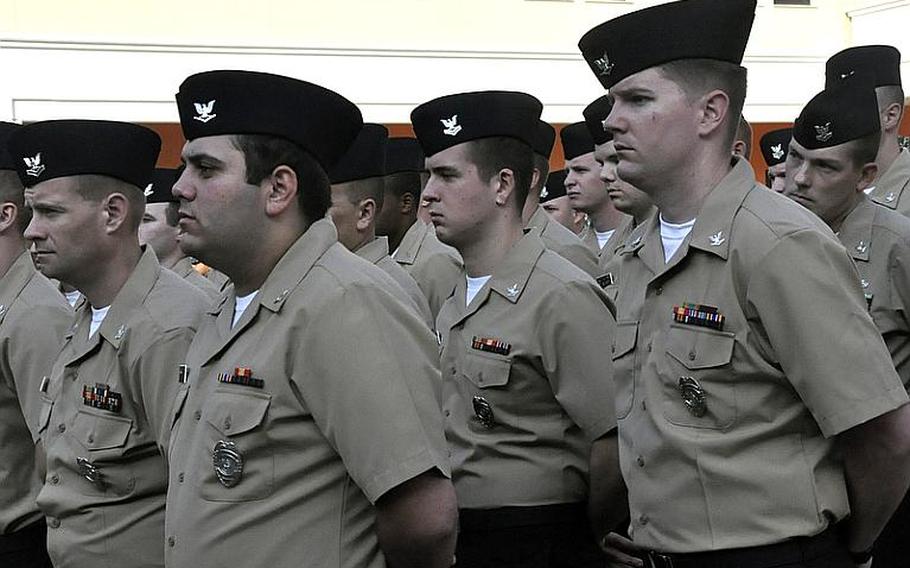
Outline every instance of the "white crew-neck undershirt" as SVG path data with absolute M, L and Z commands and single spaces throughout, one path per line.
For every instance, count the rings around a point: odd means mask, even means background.
M 110 309 L 110 305 L 102 308 L 97 308 L 91 307 L 92 314 L 92 318 L 89 331 L 89 339 L 95 334 L 102 324 Z
M 466 276 L 466 306 L 470 304 L 474 298 L 480 291 L 483 287 L 490 279 L 492 275 L 483 276 L 474 278 Z
M 232 322 L 232 327 L 236 326 L 236 325 L 243 315 L 246 309 L 258 294 L 259 290 L 257 290 L 247 295 L 240 297 L 241 296 L 236 297 L 235 300 L 234 312 Z
M 683 223 L 677 224 L 666 222 L 662 216 L 659 217 L 660 228 L 660 232 L 665 258 L 665 263 L 669 263 L 670 259 L 674 256 L 677 251 L 694 226 L 696 219 L 691 220 Z
M 597 231 L 595 230 L 596 237 L 598 241 L 599 248 L 602 249 L 613 235 L 615 233 L 615 229 L 614 229 L 603 232 Z

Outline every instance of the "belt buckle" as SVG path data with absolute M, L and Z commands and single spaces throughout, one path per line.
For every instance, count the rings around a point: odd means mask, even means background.
M 654 551 L 649 551 L 647 554 L 647 559 L 649 562 L 648 568 L 675 568 L 675 566 L 672 557 L 667 555 L 658 553 Z

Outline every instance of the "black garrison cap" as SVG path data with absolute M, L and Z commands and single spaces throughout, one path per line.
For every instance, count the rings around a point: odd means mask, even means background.
M 600 145 L 613 140 L 613 134 L 605 126 L 606 120 L 612 109 L 612 103 L 608 94 L 600 97 L 590 104 L 584 109 L 583 114 L 587 127 L 595 145 Z
M 818 94 L 805 107 L 793 126 L 793 139 L 807 149 L 816 149 L 832 147 L 876 133 L 881 130 L 877 100 L 871 78 L 868 74 L 857 74 L 841 81 Z
M 859 70 L 870 74 L 875 87 L 888 86 L 901 86 L 901 77 L 900 73 L 901 55 L 897 48 L 885 45 L 871 45 L 849 48 L 841 51 L 829 58 L 826 64 L 826 89 L 836 82 L 853 75 Z
M 580 40 L 579 47 L 585 59 L 603 86 L 608 89 L 620 81 L 638 72 L 672 61 L 688 59 L 710 59 L 741 64 L 754 19 L 756 0 L 680 0 L 643 9 L 612 19 L 588 31 Z
M 468 141 L 492 137 L 508 137 L 518 139 L 533 148 L 537 133 L 539 119 L 542 111 L 542 105 L 538 99 L 526 93 L 507 91 L 483 91 L 450 95 L 435 99 L 419 106 L 412 111 L 411 120 L 417 137 L 426 156 L 430 157 L 443 150 Z
M 567 170 L 563 169 L 549 173 L 545 186 L 541 189 L 539 201 L 541 204 L 566 195 L 565 180 L 567 176 Z
M 16 166 L 12 156 L 8 150 L 8 141 L 13 132 L 21 128 L 21 125 L 7 122 L 0 122 L 0 170 L 15 170 Z
M 187 140 L 216 135 L 257 134 L 280 137 L 291 141 L 310 154 L 327 170 L 344 154 L 362 128 L 362 115 L 357 106 L 339 94 L 312 83 L 278 75 L 245 71 L 210 71 L 193 75 L 184 80 L 176 96 L 182 129 Z
M 149 183 L 145 186 L 144 191 L 147 204 L 154 203 L 175 203 L 179 201 L 172 193 L 172 188 L 179 177 L 182 169 L 156 168 L 153 172 Z
M 386 153 L 388 137 L 388 131 L 385 126 L 371 123 L 366 123 L 346 152 L 329 171 L 331 183 L 336 184 L 376 177 L 380 177 L 386 175 Z
M 786 161 L 790 141 L 792 137 L 793 128 L 784 128 L 767 132 L 760 138 L 760 148 L 765 161 L 768 166 L 773 166 L 782 163 Z
M 145 127 L 131 123 L 91 120 L 53 120 L 33 123 L 22 127 L 12 134 L 8 143 L 8 149 L 13 157 L 17 172 L 24 186 L 31 187 L 41 182 L 60 177 L 91 174 L 102 175 L 118 179 L 140 188 L 147 186 L 159 154 L 161 143 L 160 135 Z
M 532 145 L 535 154 L 546 158 L 550 158 L 555 141 L 556 132 L 554 127 L 545 121 L 539 120 L 537 130 L 536 137 Z
M 589 130 L 586 122 L 578 122 L 563 127 L 560 132 L 560 138 L 562 143 L 565 159 L 570 160 L 585 154 L 594 152 L 594 147 L 595 143 Z
M 406 137 L 393 137 L 388 139 L 386 147 L 386 175 L 390 175 L 405 172 L 421 173 L 425 168 L 423 152 L 416 138 Z

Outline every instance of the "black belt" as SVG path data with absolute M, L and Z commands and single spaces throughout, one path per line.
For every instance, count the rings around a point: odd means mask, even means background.
M 47 528 L 43 517 L 40 521 L 14 532 L 0 535 L 0 554 L 28 551 L 37 549 L 46 550 L 46 532 Z
M 462 531 L 479 531 L 520 527 L 559 524 L 587 523 L 587 511 L 585 503 L 568 503 L 550 505 L 518 507 L 504 507 L 492 509 L 459 509 L 459 523 Z
M 830 528 L 824 532 L 812 537 L 798 537 L 776 544 L 699 553 L 665 554 L 652 551 L 645 556 L 646 568 L 760 568 L 801 562 L 816 558 L 839 546 L 837 530 Z

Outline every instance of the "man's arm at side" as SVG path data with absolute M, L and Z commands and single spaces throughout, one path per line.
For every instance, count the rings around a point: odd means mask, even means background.
M 842 433 L 836 438 L 843 455 L 852 514 L 848 526 L 848 547 L 851 551 L 858 552 L 869 549 L 904 497 L 910 485 L 910 403 Z
M 377 501 L 377 530 L 379 542 L 390 568 L 449 568 L 453 563 L 457 529 L 457 506 L 454 488 L 450 480 L 434 469 L 409 480 L 390 490 Z
M 628 515 L 627 491 L 620 471 L 617 430 L 614 430 L 592 443 L 590 462 L 588 510 L 595 536 L 600 539 L 615 529 Z

